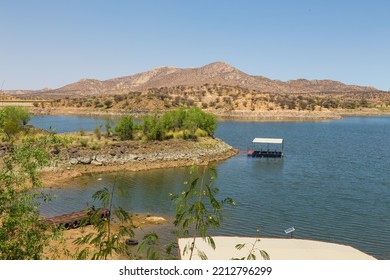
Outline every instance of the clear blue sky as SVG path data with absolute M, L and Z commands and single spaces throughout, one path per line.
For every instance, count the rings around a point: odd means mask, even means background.
M 303 1 L 239 0 L 235 1 L 223 0 L 164 0 L 102 1 L 72 0 L 60 1 L 0 0 L 0 85 L 5 89 L 39 89 L 45 87 L 57 88 L 83 78 L 93 78 L 101 80 L 143 72 L 159 66 L 196 67 L 216 61 L 223 61 L 247 73 L 284 81 L 297 78 L 316 79 L 333 79 L 349 84 L 374 86 L 383 90 L 390 90 L 390 1 L 383 0 L 355 1 L 312 0 Z

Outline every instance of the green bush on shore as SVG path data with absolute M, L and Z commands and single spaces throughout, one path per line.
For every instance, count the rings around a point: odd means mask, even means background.
M 129 115 L 125 115 L 127 116 L 123 116 L 116 125 L 115 128 L 115 134 L 119 136 L 121 140 L 129 140 L 133 139 L 133 135 L 134 125 L 133 117 Z
M 25 108 L 21 107 L 8 106 L 1 109 L 0 110 L 0 131 L 4 132 L 8 139 L 9 140 L 16 134 L 20 131 L 23 126 L 27 124 L 31 117 L 29 113 Z
M 142 118 L 142 123 L 138 126 L 134 124 L 133 118 L 130 116 L 126 116 L 122 117 L 115 127 L 116 134 L 123 140 L 128 140 L 133 139 L 133 133 L 137 131 L 142 131 L 142 138 L 148 140 L 161 140 L 173 138 L 178 139 L 194 139 L 214 134 L 216 129 L 217 121 L 215 116 L 203 111 L 197 107 L 192 107 L 189 109 L 182 108 L 165 112 L 160 115 L 156 113 L 149 115 L 144 115 Z

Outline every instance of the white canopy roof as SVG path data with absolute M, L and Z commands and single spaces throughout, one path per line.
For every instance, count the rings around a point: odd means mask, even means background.
M 256 138 L 251 142 L 255 143 L 272 144 L 281 144 L 283 143 L 283 139 L 275 138 Z

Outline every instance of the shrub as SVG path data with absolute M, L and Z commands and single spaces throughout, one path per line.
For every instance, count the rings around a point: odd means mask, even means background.
M 184 120 L 186 116 L 186 111 L 182 108 L 180 108 L 180 109 L 168 111 L 164 113 L 161 117 L 161 124 L 163 128 L 164 129 L 168 131 L 171 130 L 178 130 L 182 129 Z
M 143 132 L 146 137 L 147 140 L 163 140 L 165 133 L 161 120 L 161 118 L 155 114 L 153 115 L 145 115 L 143 118 Z
M 123 95 L 115 95 L 114 98 L 115 102 L 118 103 L 122 101 L 127 97 Z
M 127 116 L 123 116 L 118 122 L 115 127 L 115 134 L 119 136 L 121 140 L 129 140 L 133 139 L 133 134 L 134 126 L 133 117 L 129 115 L 125 115 Z
M 110 137 L 111 135 L 112 130 L 111 132 L 111 130 L 114 123 L 110 118 L 105 118 L 105 127 L 107 135 L 107 137 Z
M 113 101 L 110 99 L 108 99 L 104 101 L 104 105 L 105 105 L 107 109 L 112 107 Z
M 87 138 L 83 138 L 78 141 L 80 141 L 80 145 L 83 147 L 87 147 L 88 145 L 88 143 L 89 139 Z
M 93 141 L 92 145 L 91 146 L 92 151 L 93 150 L 97 150 L 101 148 L 101 147 L 98 142 Z
M 102 135 L 101 132 L 101 125 L 97 125 L 94 130 L 94 133 L 98 140 L 100 140 Z
M 29 113 L 25 108 L 19 107 L 8 106 L 0 110 L 0 130 L 4 132 L 10 140 L 12 136 L 19 132 L 22 126 L 26 125 L 31 118 L 30 114 Z
M 118 123 L 115 128 L 116 134 L 123 140 L 133 139 L 133 132 L 136 130 L 144 134 L 137 137 L 147 140 L 161 140 L 173 138 L 180 138 L 184 139 L 191 138 L 195 138 L 214 134 L 216 129 L 217 121 L 214 115 L 207 113 L 196 107 L 192 107 L 186 110 L 182 108 L 175 110 L 168 111 L 160 115 L 156 113 L 152 115 L 146 115 L 142 117 L 142 124 L 137 126 L 133 124 L 133 120 L 131 116 L 124 116 Z
M 38 170 L 44 166 L 49 165 L 49 156 L 45 148 L 41 145 L 32 141 L 28 141 L 19 146 L 15 145 L 13 151 L 1 158 L 0 179 L 0 212 L 1 216 L 0 231 L 0 259 L 7 260 L 16 260 L 41 259 L 43 255 L 43 251 L 49 239 L 53 237 L 53 233 L 49 230 L 47 224 L 44 223 L 39 213 L 39 207 L 42 201 L 46 201 L 51 198 L 41 191 L 42 184 L 38 175 Z
M 208 133 L 205 131 L 199 128 L 195 131 L 195 136 L 198 137 L 204 137 L 208 136 Z
M 207 132 L 209 135 L 213 135 L 215 133 L 217 122 L 216 117 L 213 115 L 205 112 L 200 109 L 201 108 L 195 107 L 191 107 L 187 112 L 184 125 L 184 128 L 189 130 L 193 136 L 198 128 L 203 130 Z

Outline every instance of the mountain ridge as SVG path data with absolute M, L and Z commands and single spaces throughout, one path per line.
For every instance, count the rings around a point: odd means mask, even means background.
M 171 66 L 165 66 L 154 68 L 150 70 L 132 75 L 114 78 L 106 80 L 88 79 L 83 79 L 56 89 L 46 89 L 34 91 L 21 91 L 25 94 L 28 93 L 34 95 L 46 97 L 54 96 L 85 96 L 106 95 L 121 94 L 133 91 L 141 91 L 152 88 L 184 86 L 200 86 L 206 84 L 217 84 L 233 86 L 239 86 L 243 88 L 251 89 L 269 93 L 280 93 L 284 94 L 293 93 L 346 93 L 353 92 L 357 93 L 376 92 L 382 91 L 373 87 L 352 85 L 348 85 L 341 82 L 326 79 L 322 80 L 312 80 L 302 79 L 290 80 L 285 82 L 278 80 L 273 80 L 263 76 L 250 75 L 224 62 L 214 62 L 203 66 L 191 68 L 179 68 Z M 11 94 L 18 91 L 7 91 Z

